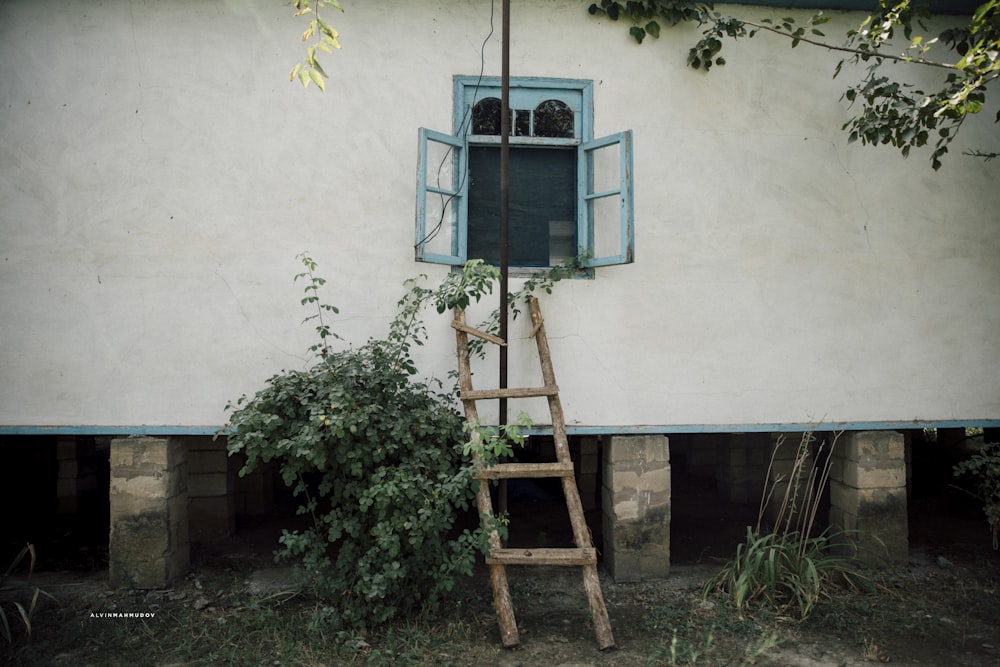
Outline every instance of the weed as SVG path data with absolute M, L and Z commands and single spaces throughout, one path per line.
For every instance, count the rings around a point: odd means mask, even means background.
M 53 596 L 36 586 L 31 595 L 30 602 L 11 601 L 10 617 L 8 617 L 8 610 L 0 603 L 0 635 L 7 644 L 12 644 L 16 637 L 12 627 L 12 620 L 20 621 L 24 628 L 25 637 L 30 638 L 32 634 L 32 619 L 38 607 L 39 600 L 43 596 L 55 601 Z M 34 545 L 28 543 L 21 550 L 0 579 L 0 589 L 9 576 L 25 557 L 30 555 L 27 579 L 30 581 L 36 562 L 36 554 Z
M 807 619 L 830 586 L 844 584 L 853 587 L 867 587 L 871 583 L 857 571 L 852 559 L 832 552 L 832 537 L 825 532 L 812 535 L 822 490 L 829 480 L 831 459 L 828 455 L 823 464 L 817 464 L 822 444 L 814 457 L 812 453 L 813 435 L 806 433 L 800 441 L 788 476 L 774 476 L 775 457 L 784 441 L 778 440 L 768 471 L 769 485 L 765 487 L 756 528 L 747 527 L 745 541 L 737 547 L 736 556 L 720 572 L 706 583 L 704 591 L 706 596 L 715 591 L 722 592 L 738 609 L 743 610 L 753 605 L 765 605 L 781 614 L 792 614 L 800 620 Z M 766 533 L 761 529 L 767 504 L 771 501 L 776 491 L 783 487 L 783 492 L 772 531 Z M 830 447 L 832 452 L 839 437 L 839 432 Z

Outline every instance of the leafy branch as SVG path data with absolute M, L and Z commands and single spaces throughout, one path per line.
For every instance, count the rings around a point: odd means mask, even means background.
M 531 427 L 532 423 L 529 415 L 523 411 L 519 414 L 517 424 L 504 424 L 496 428 L 484 426 L 482 422 L 475 422 L 467 421 L 463 427 L 463 431 L 470 434 L 469 439 L 463 444 L 463 455 L 469 457 L 485 466 L 493 465 L 502 458 L 514 456 L 514 446 L 523 447 L 526 440 L 525 430 Z
M 319 352 L 321 356 L 325 357 L 330 353 L 327 338 L 340 339 L 339 335 L 335 333 L 323 319 L 323 312 L 329 312 L 339 315 L 339 309 L 332 305 L 321 302 L 318 295 L 319 288 L 326 284 L 326 280 L 315 274 L 317 263 L 305 251 L 295 257 L 305 266 L 306 271 L 295 275 L 293 280 L 306 279 L 308 283 L 304 289 L 306 296 L 301 299 L 301 305 L 313 304 L 318 312 L 305 318 L 303 324 L 313 320 L 317 320 L 316 331 L 320 340 L 317 344 L 312 345 L 309 350 L 314 353 Z
M 304 59 L 293 67 L 289 75 L 289 80 L 293 81 L 297 78 L 305 89 L 311 81 L 321 92 L 325 92 L 325 80 L 328 76 L 317 58 L 317 51 L 332 53 L 334 49 L 340 49 L 339 33 L 321 17 L 320 10 L 332 7 L 343 12 L 343 8 L 337 0 L 294 0 L 295 17 L 310 16 L 308 26 L 301 36 L 302 43 L 314 38 L 314 42 L 307 47 Z
M 914 32 L 914 24 L 927 31 L 923 21 L 930 13 L 916 5 L 916 0 L 881 0 L 878 8 L 867 16 L 858 28 L 847 31 L 847 41 L 841 45 L 826 42 L 824 33 L 817 27 L 830 20 L 820 12 L 801 25 L 791 17 L 750 21 L 713 12 L 708 5 L 687 0 L 603 0 L 590 6 L 589 13 L 632 22 L 629 32 L 640 44 L 647 35 L 659 37 L 660 25 L 655 18 L 665 18 L 670 25 L 692 21 L 705 26 L 702 37 L 688 52 L 687 65 L 704 71 L 727 64 L 721 53 L 724 39 L 751 38 L 762 31 L 789 39 L 793 48 L 803 43 L 848 55 L 835 67 L 834 78 L 840 74 L 844 63 L 870 63 L 862 82 L 849 87 L 842 97 L 852 104 L 859 102 L 862 109 L 841 128 L 849 132 L 849 140 L 874 145 L 891 144 L 908 157 L 911 148 L 924 146 L 937 134 L 930 162 L 936 171 L 968 115 L 979 113 L 984 107 L 987 88 L 1000 77 L 1000 0 L 989 0 L 980 5 L 966 27 L 951 28 L 930 39 Z M 948 70 L 948 76 L 940 90 L 928 93 L 882 74 L 880 67 L 887 63 L 903 63 Z M 943 47 L 959 56 L 954 63 L 929 56 L 933 49 Z M 909 43 L 900 54 L 886 51 L 900 32 Z M 998 156 L 996 152 L 973 151 L 965 153 L 987 159 Z
M 532 275 L 525 280 L 521 289 L 507 294 L 507 304 L 513 320 L 521 314 L 520 304 L 527 304 L 533 296 L 541 292 L 551 294 L 556 282 L 586 273 L 591 254 L 586 249 L 581 247 L 578 251 L 578 255 L 573 258 L 567 258 L 561 266 L 552 267 L 541 273 Z M 479 329 L 487 333 L 498 334 L 499 328 L 500 312 L 498 308 L 493 310 L 487 319 L 478 325 Z M 470 354 L 482 357 L 484 342 L 480 338 L 469 342 Z M 439 307 L 439 312 L 443 312 Z

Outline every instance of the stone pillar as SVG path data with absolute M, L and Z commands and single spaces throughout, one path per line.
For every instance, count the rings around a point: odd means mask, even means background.
M 908 560 L 908 536 L 906 492 L 906 469 L 903 435 L 892 431 L 869 431 L 848 433 L 833 450 L 830 485 L 831 498 L 830 521 L 831 528 L 848 531 L 844 537 L 852 551 L 856 550 L 859 559 L 870 566 L 905 564 Z
M 585 436 L 578 439 L 579 446 L 574 458 L 576 481 L 583 509 L 587 511 L 597 508 L 597 494 L 599 450 L 599 438 L 595 436 Z
M 236 473 L 235 467 L 231 468 L 225 440 L 221 439 L 216 440 L 209 436 L 193 436 L 186 439 L 188 462 L 188 491 L 190 502 L 188 511 L 191 540 L 200 543 L 226 540 L 235 533 L 235 513 L 236 497 L 234 493 Z
M 772 457 L 770 463 L 770 477 L 767 482 L 767 491 L 770 495 L 765 510 L 765 515 L 770 525 L 775 526 L 780 522 L 783 527 L 789 520 L 792 527 L 797 526 L 797 518 L 803 503 L 809 496 L 809 476 L 816 461 L 811 444 L 813 437 L 808 433 L 774 433 L 771 439 Z M 795 465 L 800 454 L 804 457 L 797 471 Z
M 179 438 L 129 437 L 112 439 L 111 448 L 109 573 L 112 586 L 144 589 L 165 587 L 186 572 L 190 564 L 187 513 L 186 458 L 183 443 Z
M 669 440 L 663 435 L 644 436 L 612 436 L 605 450 L 602 497 L 603 505 L 603 531 L 605 564 L 616 582 L 642 581 L 663 578 L 669 573 L 671 474 L 669 459 Z
M 760 502 L 766 480 L 767 468 L 771 451 L 770 444 L 770 437 L 768 433 L 730 433 L 728 448 L 724 446 L 719 449 L 719 465 L 717 478 L 721 495 L 731 503 L 742 504 L 755 504 Z

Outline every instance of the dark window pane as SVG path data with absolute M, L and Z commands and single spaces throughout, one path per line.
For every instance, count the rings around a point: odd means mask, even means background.
M 576 150 L 518 147 L 510 149 L 509 195 L 509 264 L 518 267 L 540 267 L 558 265 L 577 254 L 576 219 Z M 483 258 L 492 264 L 499 264 L 499 148 L 494 146 L 470 147 L 469 158 L 468 231 L 468 258 Z
M 490 97 L 492 98 L 486 98 L 475 104 L 472 114 L 472 134 L 479 135 L 500 135 L 501 123 L 501 99 Z
M 531 112 L 527 110 L 513 110 L 512 136 L 531 136 L 530 123 L 530 118 Z
M 534 131 L 535 136 L 544 137 L 574 138 L 574 115 L 572 109 L 562 101 L 556 100 L 547 100 L 538 105 L 535 110 Z

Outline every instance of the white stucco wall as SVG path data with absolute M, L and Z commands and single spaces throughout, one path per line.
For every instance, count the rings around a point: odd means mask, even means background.
M 287 72 L 301 55 L 301 22 L 279 1 L 117 0 L 73 3 L 7 0 L 0 13 L 0 428 L 146 426 L 209 428 L 225 423 L 225 402 L 257 389 L 273 371 L 306 366 L 311 329 L 302 320 L 295 254 L 308 249 L 329 281 L 326 299 L 342 308 L 337 330 L 355 342 L 384 333 L 405 279 L 424 272 L 439 280 L 445 269 L 412 261 L 416 128 L 451 129 L 452 75 L 478 73 L 490 19 L 487 0 L 346 2 L 347 13 L 333 17 L 345 49 L 322 60 L 331 76 L 325 96 L 287 82 Z M 896 152 L 849 145 L 839 127 L 849 118 L 840 97 L 848 76 L 830 79 L 837 55 L 764 37 L 725 46 L 728 65 L 707 75 L 687 69 L 684 56 L 698 34 L 693 28 L 664 29 L 662 39 L 637 46 L 622 26 L 589 18 L 583 0 L 513 0 L 511 75 L 593 79 L 596 136 L 631 128 L 635 134 L 636 263 L 598 270 L 596 279 L 563 283 L 542 302 L 568 421 L 590 427 L 744 426 L 825 422 L 983 421 L 1000 419 L 1000 192 L 995 186 L 1000 165 L 958 156 L 963 146 L 996 146 L 995 107 L 968 123 L 941 172 L 934 173 L 922 151 L 903 161 Z M 432 337 L 420 361 L 441 378 L 456 363 L 448 318 L 427 314 Z M 535 384 L 531 341 L 514 340 L 511 385 Z M 485 49 L 485 74 L 500 74 L 499 14 L 496 33 Z M 862 16 L 837 13 L 826 34 L 839 36 Z M 770 11 L 751 7 L 733 10 L 757 18 Z M 517 321 L 511 332 L 523 339 L 526 323 Z

